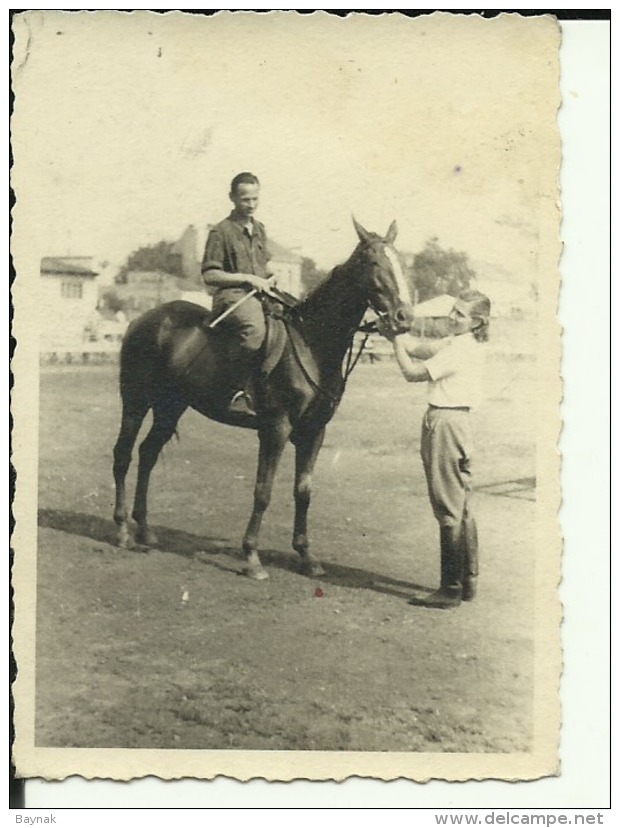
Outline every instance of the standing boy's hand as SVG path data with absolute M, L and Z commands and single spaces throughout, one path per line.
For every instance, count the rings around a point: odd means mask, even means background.
M 388 322 L 383 318 L 379 317 L 376 322 L 377 329 L 378 333 L 391 342 L 394 342 L 395 334 Z

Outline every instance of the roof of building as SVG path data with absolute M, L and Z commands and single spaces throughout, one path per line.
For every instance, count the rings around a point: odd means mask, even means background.
M 41 274 L 52 275 L 73 275 L 87 277 L 93 277 L 97 275 L 97 271 L 92 269 L 92 256 L 67 256 L 63 257 L 43 257 L 41 261 Z
M 428 300 L 421 302 L 414 306 L 414 315 L 416 318 L 443 317 L 447 317 L 450 313 L 455 302 L 455 297 L 447 294 L 443 294 L 432 298 Z

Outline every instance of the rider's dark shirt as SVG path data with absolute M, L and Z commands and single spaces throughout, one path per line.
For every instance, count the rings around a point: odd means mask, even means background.
M 267 246 L 266 232 L 263 224 L 253 218 L 251 235 L 240 220 L 236 218 L 234 211 L 229 216 L 211 229 L 207 241 L 201 268 L 202 273 L 208 278 L 207 271 L 211 269 L 221 270 L 228 273 L 250 273 L 266 278 L 266 265 L 270 258 Z

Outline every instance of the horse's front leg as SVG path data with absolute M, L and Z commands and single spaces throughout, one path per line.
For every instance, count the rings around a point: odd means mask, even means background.
M 293 540 L 293 548 L 301 555 L 304 571 L 311 576 L 318 576 L 323 575 L 324 571 L 319 561 L 315 560 L 310 553 L 307 526 L 307 516 L 311 498 L 312 480 L 312 475 L 316 460 L 324 439 L 325 429 L 323 428 L 311 436 L 300 438 L 296 444 L 295 486 L 294 490 L 295 506 L 295 514 Z
M 262 566 L 258 552 L 258 538 L 264 513 L 269 505 L 276 472 L 290 429 L 284 420 L 259 429 L 259 438 L 260 444 L 258 466 L 254 494 L 254 501 L 253 510 L 243 540 L 243 550 L 246 557 L 246 566 L 243 573 L 256 580 L 264 580 L 268 578 L 268 574 Z

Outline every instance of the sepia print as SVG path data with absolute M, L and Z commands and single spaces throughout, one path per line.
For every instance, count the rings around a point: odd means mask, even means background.
M 14 759 L 20 776 L 128 779 L 144 776 L 292 779 L 532 779 L 558 774 L 561 540 L 559 531 L 560 331 L 556 316 L 559 287 L 559 26 L 552 16 L 428 14 L 417 16 L 280 12 L 158 13 L 28 11 L 14 17 L 12 149 L 15 334 L 15 650 L 17 665 Z

